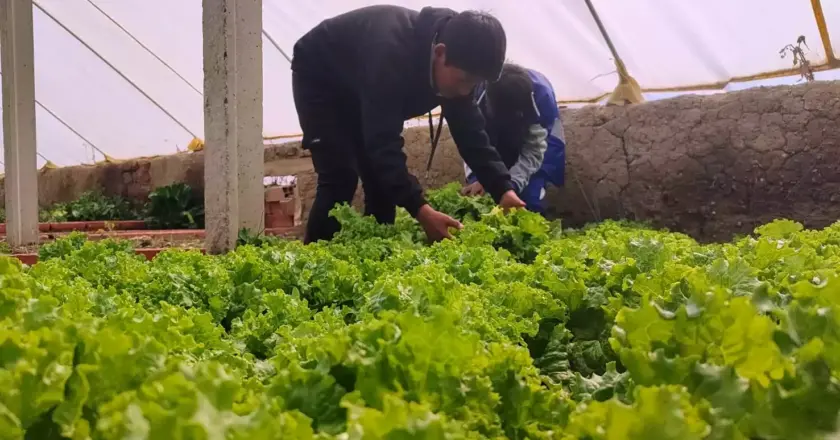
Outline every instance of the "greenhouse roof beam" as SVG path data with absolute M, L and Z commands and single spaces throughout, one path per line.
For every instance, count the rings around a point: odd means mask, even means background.
M 616 88 L 610 95 L 608 102 L 615 105 L 622 105 L 625 103 L 629 103 L 633 104 L 643 102 L 644 100 L 641 89 L 637 81 L 629 74 L 625 65 L 613 43 L 591 0 L 585 0 L 588 9 L 613 57 L 619 78 L 619 83 Z
M 840 61 L 835 57 L 827 25 L 822 7 L 821 0 L 811 0 L 812 9 L 814 14 L 815 21 L 820 34 L 820 37 L 824 47 L 826 56 L 827 64 L 834 67 L 840 67 Z

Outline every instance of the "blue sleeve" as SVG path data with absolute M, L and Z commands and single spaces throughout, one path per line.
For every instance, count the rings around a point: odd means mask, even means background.
M 535 103 L 539 112 L 539 124 L 548 131 L 547 147 L 541 168 L 541 172 L 545 174 L 548 180 L 555 185 L 560 186 L 564 184 L 565 152 L 565 136 L 560 115 L 552 85 L 545 76 L 535 71 L 530 71 L 533 83 Z
M 559 115 L 559 111 L 554 92 L 553 87 L 548 79 L 541 73 L 532 69 L 528 69 L 528 73 L 531 78 L 534 96 L 534 103 L 539 113 L 539 124 L 550 133 Z
M 550 135 L 557 119 L 559 115 L 555 104 L 550 107 L 554 110 L 542 111 L 541 109 L 540 125 L 547 130 Z M 554 104 L 553 100 L 551 104 Z
M 541 170 L 546 176 L 548 181 L 557 186 L 563 186 L 565 178 L 565 145 L 564 132 L 562 124 L 562 120 L 559 118 L 555 120 L 555 125 L 552 131 L 548 137 L 548 145 L 545 153 Z

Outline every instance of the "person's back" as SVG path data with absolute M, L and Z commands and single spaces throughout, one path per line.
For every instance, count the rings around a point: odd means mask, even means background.
M 504 66 L 501 80 L 477 91 L 479 106 L 487 121 L 487 131 L 492 143 L 496 147 L 505 163 L 511 170 L 512 181 L 530 210 L 542 212 L 541 201 L 547 182 L 559 186 L 563 185 L 565 162 L 565 143 L 562 124 L 553 89 L 548 79 L 538 71 L 509 63 Z M 475 177 L 469 167 L 465 167 L 468 185 L 464 191 L 469 194 L 479 191 Z
M 539 112 L 539 124 L 548 131 L 547 146 L 539 172 L 543 174 L 544 178 L 556 186 L 562 186 L 564 182 L 565 158 L 565 136 L 564 129 L 557 104 L 557 99 L 552 85 L 545 75 L 533 69 L 527 69 L 532 82 L 534 93 L 534 100 Z
M 421 115 L 441 104 L 441 98 L 466 99 L 474 86 L 467 81 L 463 84 L 443 85 L 446 90 L 436 90 L 430 67 L 432 43 L 442 30 L 458 13 L 450 9 L 427 7 L 419 12 L 398 6 L 388 5 L 377 5 L 357 9 L 323 21 L 297 41 L 293 51 L 292 70 L 315 77 L 335 87 L 334 91 L 351 97 L 360 93 L 368 93 L 373 86 L 378 89 L 388 89 L 392 101 L 403 101 L 401 117 L 405 120 Z M 489 44 L 483 52 L 481 46 L 457 55 L 465 60 L 460 62 L 481 76 L 498 77 L 505 47 L 496 48 Z M 498 58 L 498 67 L 485 67 L 487 58 Z
M 417 27 L 419 12 L 397 6 L 377 5 L 354 10 L 323 21 L 298 40 L 293 49 L 292 70 L 320 80 L 335 87 L 335 91 L 350 97 L 355 94 L 370 81 L 366 76 L 368 65 L 381 62 L 380 58 L 389 58 L 389 62 L 393 62 L 391 75 L 407 81 L 428 72 L 422 72 L 422 64 L 417 56 L 421 50 L 414 35 L 420 31 Z M 431 32 L 434 21 L 448 15 L 449 10 L 435 10 L 427 14 L 425 26 Z M 435 95 L 430 93 L 430 101 Z
M 431 209 L 426 202 L 418 182 L 407 170 L 401 133 L 405 119 L 420 115 L 439 105 L 444 108 L 453 138 L 465 160 L 473 165 L 479 178 L 487 184 L 488 190 L 503 206 L 523 206 L 512 190 L 509 173 L 484 133 L 484 121 L 470 95 L 479 81 L 497 79 L 504 61 L 506 40 L 501 24 L 490 15 L 470 11 L 459 13 L 445 8 L 425 8 L 419 12 L 396 6 L 381 5 L 358 9 L 324 21 L 301 38 L 295 46 L 292 63 L 294 100 L 303 132 L 303 147 L 311 150 L 313 163 L 318 176 L 318 188 L 307 227 L 307 242 L 330 238 L 340 227 L 327 213 L 335 204 L 351 201 L 360 176 L 365 193 L 365 211 L 383 222 L 393 222 L 395 206 L 402 206 L 420 221 L 430 238 L 437 239 L 449 235 L 444 224 L 457 225 L 453 220 Z

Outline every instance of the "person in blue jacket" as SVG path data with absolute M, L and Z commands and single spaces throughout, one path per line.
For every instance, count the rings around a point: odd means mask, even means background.
M 509 169 L 514 188 L 529 210 L 543 214 L 545 210 L 542 201 L 547 185 L 563 186 L 564 180 L 565 158 L 565 145 L 564 132 L 552 85 L 542 73 L 510 63 L 505 63 L 499 81 L 480 86 L 476 93 L 480 109 L 486 120 L 486 131 L 505 164 Z M 481 195 L 485 191 L 473 173 L 465 163 L 467 184 L 462 191 L 464 195 Z

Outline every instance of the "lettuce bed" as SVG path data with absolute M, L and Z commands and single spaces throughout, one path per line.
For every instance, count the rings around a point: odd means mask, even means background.
M 484 199 L 461 199 L 453 186 L 430 196 L 435 205 L 468 220 L 456 239 L 426 247 L 414 223 L 402 213 L 395 226 L 380 226 L 344 207 L 335 209 L 345 228 L 333 243 L 312 245 L 271 240 L 218 257 L 172 250 L 149 262 L 115 241 L 86 242 L 77 236 L 43 247 L 42 262 L 28 269 L 8 257 L 0 260 L 0 439 L 440 439 L 444 438 L 579 439 L 818 439 L 835 431 L 840 407 L 840 223 L 816 232 L 782 219 L 757 229 L 755 235 L 725 244 L 700 245 L 686 236 L 615 221 L 566 232 L 525 211 L 502 216 Z

